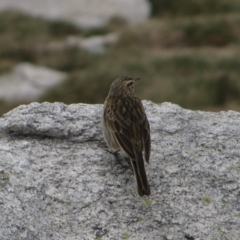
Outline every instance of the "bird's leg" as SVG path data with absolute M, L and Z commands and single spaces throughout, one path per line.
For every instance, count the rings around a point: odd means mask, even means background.
M 110 150 L 106 150 L 107 152 L 113 155 L 117 158 L 119 155 L 119 151 L 121 150 L 116 150 L 114 151 Z
M 127 156 L 126 155 L 125 159 L 128 163 L 128 164 L 130 167 L 133 172 L 133 167 L 131 163 L 131 159 Z
M 119 151 L 121 150 L 106 150 L 106 151 L 114 156 L 114 161 L 112 161 L 112 165 L 111 163 L 112 169 L 115 164 L 120 162 L 120 156 Z

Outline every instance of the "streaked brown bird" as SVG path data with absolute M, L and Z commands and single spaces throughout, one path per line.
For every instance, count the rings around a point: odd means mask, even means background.
M 140 99 L 135 96 L 134 91 L 134 84 L 139 78 L 134 79 L 134 78 L 123 76 L 118 78 L 111 84 L 109 92 L 104 104 L 104 109 L 102 123 L 102 128 L 105 139 L 111 151 L 117 152 L 122 149 L 129 157 L 137 183 L 138 193 L 141 196 L 146 195 L 150 195 L 150 188 L 145 169 L 143 157 L 143 151 L 147 164 L 149 161 L 151 146 L 150 132 L 149 123 L 144 108 Z

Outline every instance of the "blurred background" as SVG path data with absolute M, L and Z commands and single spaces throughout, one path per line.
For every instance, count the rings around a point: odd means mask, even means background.
M 142 99 L 147 99 L 157 103 L 168 101 L 178 104 L 185 108 L 211 111 L 232 110 L 240 111 L 240 0 L 102 0 L 17 0 L 0 0 L 0 116 L 20 104 L 25 104 L 35 101 L 41 102 L 46 101 L 52 102 L 59 101 L 67 104 L 76 103 L 103 103 L 107 95 L 110 83 L 117 77 L 123 75 L 141 78 L 136 87 L 136 94 Z

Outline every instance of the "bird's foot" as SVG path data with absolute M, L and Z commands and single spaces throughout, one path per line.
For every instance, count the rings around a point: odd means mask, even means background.
M 110 150 L 106 150 L 107 152 L 115 156 L 116 157 L 120 156 L 119 155 L 119 151 L 121 150 L 112 151 Z

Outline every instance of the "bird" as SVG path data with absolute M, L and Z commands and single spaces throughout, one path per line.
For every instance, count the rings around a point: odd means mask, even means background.
M 109 92 L 104 104 L 102 119 L 102 131 L 110 151 L 117 153 L 117 152 L 122 151 L 126 153 L 130 160 L 137 185 L 137 188 L 139 196 L 147 195 L 148 197 L 151 193 L 150 188 L 144 164 L 144 159 L 148 164 L 149 162 L 151 148 L 150 127 L 142 102 L 134 93 L 134 84 L 141 78 L 134 78 L 125 76 L 121 76 L 114 80 L 110 87 Z M 143 158 L 143 152 L 145 157 Z

